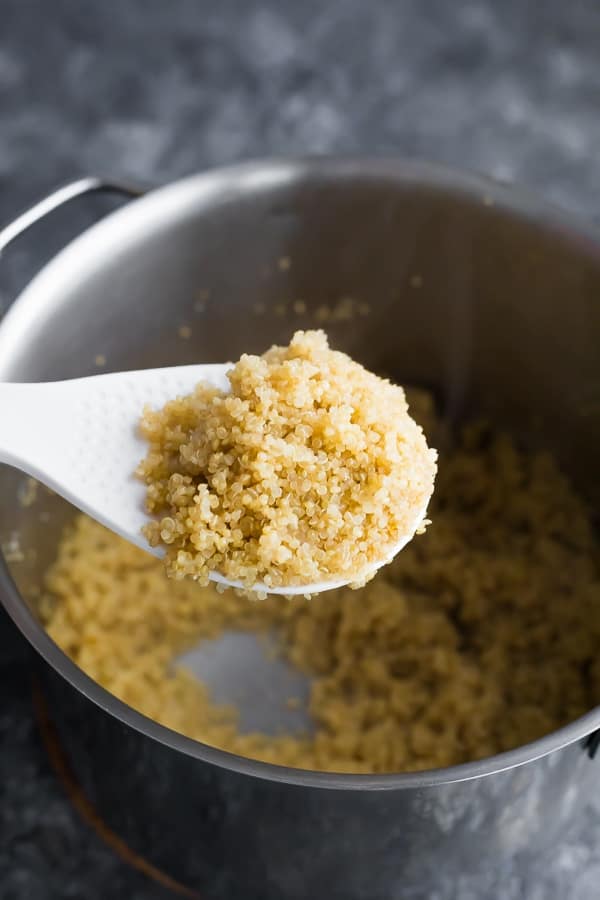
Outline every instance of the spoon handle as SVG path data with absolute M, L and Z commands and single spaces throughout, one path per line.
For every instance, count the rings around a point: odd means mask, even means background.
M 0 460 L 30 475 L 82 510 L 116 531 L 143 545 L 140 530 L 144 520 L 143 485 L 135 479 L 134 470 L 146 451 L 137 431 L 137 424 L 145 401 L 143 386 L 144 372 L 97 376 L 60 382 L 35 384 L 0 383 Z
M 31 474 L 45 460 L 52 451 L 51 446 L 57 430 L 70 427 L 59 393 L 48 384 L 28 384 L 0 383 L 0 461 L 24 470 Z
M 227 365 L 202 365 L 104 374 L 59 382 L 39 383 L 0 383 L 0 461 L 22 470 L 113 530 L 142 546 L 147 546 L 140 531 L 147 518 L 144 508 L 145 487 L 135 476 L 135 470 L 149 448 L 138 433 L 138 424 L 145 406 L 161 407 L 169 400 L 192 391 L 198 382 L 207 381 L 224 390 L 228 388 Z

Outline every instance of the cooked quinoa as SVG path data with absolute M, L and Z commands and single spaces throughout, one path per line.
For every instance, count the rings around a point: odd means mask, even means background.
M 159 411 L 145 410 L 140 428 L 151 449 L 137 471 L 147 485 L 147 510 L 156 517 L 144 530 L 151 546 L 165 545 L 167 574 L 176 578 L 190 576 L 205 585 L 212 570 L 249 588 L 260 582 L 269 587 L 304 585 L 335 579 L 364 584 L 379 563 L 387 560 L 403 537 L 412 536 L 424 518 L 436 474 L 436 452 L 428 447 L 422 429 L 411 419 L 403 389 L 371 373 L 344 354 L 330 349 L 324 331 L 297 332 L 287 347 L 274 346 L 261 356 L 243 355 L 229 372 L 230 394 L 201 383 L 190 396 L 176 398 Z
M 167 579 L 160 562 L 80 515 L 62 540 L 56 561 L 48 573 L 41 611 L 51 637 L 93 678 L 134 708 L 178 732 L 241 755 L 306 769 L 364 773 L 398 772 L 445 766 L 481 758 L 531 741 L 573 720 L 600 702 L 600 547 L 588 511 L 548 454 L 520 452 L 509 437 L 475 425 L 466 429 L 456 447 L 442 456 L 433 503 L 433 525 L 421 539 L 411 542 L 395 561 L 359 592 L 343 588 L 306 599 L 270 597 L 253 603 L 231 591 L 219 596 L 213 586 Z M 230 630 L 275 634 L 281 655 L 311 678 L 309 709 L 315 733 L 274 736 L 239 732 L 236 709 L 215 704 L 207 688 L 175 661 L 186 650 Z

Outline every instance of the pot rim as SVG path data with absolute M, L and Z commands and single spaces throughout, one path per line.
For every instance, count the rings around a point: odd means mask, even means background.
M 69 266 L 73 256 L 97 243 L 99 237 L 118 225 L 122 231 L 143 212 L 146 222 L 152 222 L 166 202 L 178 205 L 187 197 L 203 195 L 207 201 L 232 188 L 245 191 L 261 190 L 286 181 L 299 181 L 312 177 L 389 179 L 398 183 L 412 183 L 451 194 L 465 196 L 548 230 L 556 230 L 579 247 L 579 252 L 597 257 L 600 266 L 600 233 L 598 229 L 521 188 L 498 182 L 487 176 L 460 172 L 434 163 L 394 158 L 360 157 L 303 157 L 295 158 L 272 158 L 223 167 L 180 179 L 153 190 L 112 213 L 83 232 L 43 267 L 11 306 L 0 326 L 0 378 L 9 358 L 4 351 L 35 317 L 41 282 Z M 600 727 L 600 706 L 544 737 L 506 752 L 472 762 L 439 769 L 376 775 L 346 774 L 297 769 L 245 758 L 181 735 L 137 712 L 91 679 L 54 643 L 23 601 L 2 554 L 0 558 L 0 601 L 15 624 L 42 658 L 77 691 L 119 721 L 172 750 L 237 773 L 270 781 L 313 788 L 347 790 L 393 790 L 416 789 L 484 777 L 530 762 L 589 736 Z

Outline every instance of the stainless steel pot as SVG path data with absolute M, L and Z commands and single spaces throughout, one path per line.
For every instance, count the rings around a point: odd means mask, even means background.
M 292 328 L 315 325 L 315 310 L 349 296 L 371 307 L 368 317 L 326 323 L 333 342 L 373 369 L 434 389 L 446 417 L 455 422 L 476 412 L 486 413 L 531 441 L 552 448 L 593 504 L 599 500 L 600 412 L 600 250 L 596 234 L 534 199 L 488 181 L 413 163 L 364 159 L 253 163 L 186 179 L 135 200 L 79 236 L 33 280 L 0 325 L 0 379 L 9 380 L 57 379 L 94 373 L 97 354 L 105 355 L 109 369 L 220 361 L 288 339 Z M 432 772 L 369 777 L 302 772 L 246 760 L 196 743 L 147 720 L 104 691 L 67 659 L 40 627 L 31 598 L 71 510 L 63 501 L 45 495 L 31 508 L 18 503 L 23 478 L 5 468 L 0 475 L 0 536 L 6 545 L 17 531 L 26 557 L 2 568 L 0 588 L 5 607 L 35 650 L 47 706 L 76 777 L 103 820 L 151 863 L 208 898 L 256 900 L 385 900 L 455 896 L 450 885 L 518 855 L 523 866 L 560 834 L 597 781 L 599 764 L 592 759 L 600 708 L 531 745 L 483 761 Z M 80 191 L 105 186 L 93 180 L 69 190 L 14 226 L 10 239 L 40 213 Z M 303 299 L 307 313 L 292 313 L 290 303 Z M 177 328 L 189 325 L 193 337 L 182 341 Z

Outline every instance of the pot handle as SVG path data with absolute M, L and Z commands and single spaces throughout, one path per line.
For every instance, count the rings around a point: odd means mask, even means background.
M 145 192 L 142 188 L 94 176 L 90 176 L 70 183 L 56 190 L 35 204 L 16 218 L 9 224 L 0 230 L 0 255 L 14 240 L 47 215 L 72 200 L 86 194 L 102 192 L 122 194 L 129 199 L 141 196 Z
M 600 728 L 589 735 L 586 740 L 584 745 L 590 759 L 594 759 L 597 753 L 600 748 Z

